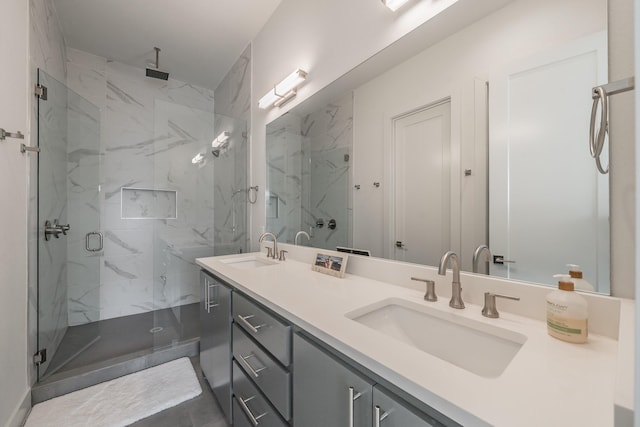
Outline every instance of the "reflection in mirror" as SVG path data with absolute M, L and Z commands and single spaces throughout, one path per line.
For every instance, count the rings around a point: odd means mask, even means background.
M 423 39 L 424 49 L 416 55 L 391 64 L 374 57 L 267 126 L 267 229 L 277 233 L 279 239 L 293 244 L 296 232 L 307 231 L 312 239 L 300 243 L 328 249 L 344 246 L 368 250 L 375 256 L 435 266 L 447 249 L 459 253 L 463 270 L 471 271 L 473 250 L 486 243 L 494 256 L 489 263 L 479 262 L 479 272 L 555 286 L 552 274 L 568 272 L 567 264 L 580 264 L 585 279 L 598 292 L 609 293 L 609 221 L 607 176 L 598 175 L 587 146 L 592 87 L 607 82 L 606 0 L 568 0 L 564 2 L 516 0 L 439 42 Z M 393 45 L 381 53 L 388 57 L 402 56 L 388 53 L 398 46 Z M 333 231 L 326 226 L 331 218 L 337 222 Z M 377 74 L 371 73 L 371 63 L 379 67 Z M 368 75 L 359 81 L 353 75 Z

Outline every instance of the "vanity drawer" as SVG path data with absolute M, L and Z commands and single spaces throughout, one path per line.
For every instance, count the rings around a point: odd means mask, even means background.
M 234 321 L 271 353 L 277 359 L 285 366 L 289 366 L 291 362 L 291 327 L 277 319 L 266 311 L 239 294 L 234 292 L 233 295 L 233 305 Z
M 261 426 L 286 427 L 287 425 L 279 416 L 276 411 L 262 395 L 251 381 L 245 375 L 243 371 L 239 367 L 235 360 L 233 363 L 233 386 L 234 396 L 233 400 L 234 410 L 234 426 Z
M 243 368 L 246 373 L 277 409 L 284 418 L 289 420 L 291 416 L 291 380 L 290 373 L 279 365 L 276 361 L 258 346 L 255 342 L 251 340 L 243 330 L 234 324 L 233 329 L 233 353 L 236 363 Z

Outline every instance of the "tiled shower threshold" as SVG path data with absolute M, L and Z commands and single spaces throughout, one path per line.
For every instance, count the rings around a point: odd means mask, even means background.
M 32 400 L 34 404 L 77 390 L 135 372 L 182 357 L 196 356 L 199 351 L 199 304 L 195 303 L 174 308 L 111 319 L 80 326 L 70 327 L 48 369 L 52 373 L 47 376 L 46 371 L 42 381 L 32 387 Z M 176 317 L 175 312 L 179 313 L 180 323 Z

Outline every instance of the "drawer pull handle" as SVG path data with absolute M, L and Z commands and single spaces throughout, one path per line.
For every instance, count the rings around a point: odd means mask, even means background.
M 259 333 L 259 329 L 265 326 L 266 326 L 266 324 L 262 324 L 254 326 L 248 320 L 256 316 L 250 315 L 246 316 L 238 315 L 238 318 L 255 334 Z
M 376 427 L 380 427 L 380 425 L 381 421 L 382 421 L 389 416 L 389 412 L 382 412 L 381 414 L 381 410 L 380 407 L 376 405 L 374 409 L 375 414 L 374 415 L 374 426 Z
M 362 393 L 358 392 L 359 393 L 355 393 L 355 389 L 353 387 L 349 387 L 348 389 L 349 397 L 349 405 L 348 403 L 349 413 L 348 426 L 350 427 L 354 427 L 354 403 L 358 398 L 362 396 Z
M 262 367 L 257 369 L 253 368 L 247 359 L 254 358 L 259 361 L 259 360 L 254 353 L 251 353 L 245 356 L 241 354 L 240 357 L 243 363 L 254 377 L 257 378 L 259 377 L 259 372 L 264 371 L 262 370 L 268 369 L 264 366 Z
M 248 406 L 247 403 L 255 398 L 255 396 L 252 396 L 246 399 L 245 399 L 240 396 L 238 396 L 240 405 L 247 416 L 249 417 L 252 424 L 257 427 L 259 424 L 259 419 L 267 415 L 269 413 L 265 412 L 257 416 L 254 416 L 252 412 Z

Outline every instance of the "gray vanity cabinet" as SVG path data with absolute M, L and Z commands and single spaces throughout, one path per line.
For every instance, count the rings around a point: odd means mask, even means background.
M 374 427 L 439 427 L 444 425 L 426 414 L 416 411 L 377 384 L 373 389 L 373 407 Z
M 293 411 L 295 415 L 295 427 L 324 427 L 329 426 L 372 427 L 372 389 L 373 383 L 353 372 L 350 368 L 297 334 L 294 334 L 293 351 L 294 364 L 293 387 Z
M 228 422 L 232 424 L 232 403 L 231 398 L 232 394 L 231 385 L 232 378 L 231 363 L 231 328 L 232 324 L 231 305 L 231 299 L 232 293 L 231 288 L 218 279 L 201 270 L 200 279 L 201 288 L 200 317 L 201 336 L 200 341 L 200 363 L 202 371 L 215 395 Z

